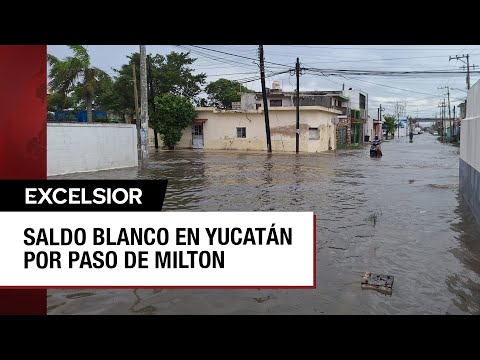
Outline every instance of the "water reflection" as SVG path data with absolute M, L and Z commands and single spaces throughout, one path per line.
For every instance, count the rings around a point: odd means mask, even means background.
M 165 153 L 161 151 L 156 151 L 151 154 L 148 169 L 142 172 L 140 169 L 139 177 L 147 179 L 164 178 L 168 179 L 168 185 L 164 203 L 163 209 L 169 211 L 183 211 L 199 209 L 199 204 L 202 199 L 198 194 L 206 188 L 205 164 L 203 152 L 193 151 L 188 153 L 180 152 L 174 157 L 165 157 Z
M 458 269 L 447 276 L 446 282 L 450 291 L 454 294 L 453 303 L 459 310 L 465 313 L 480 314 L 480 226 L 475 220 L 466 202 L 462 196 L 457 195 L 458 205 L 455 210 L 455 213 L 458 217 L 458 222 L 452 223 L 451 228 L 456 232 L 457 246 L 449 250 L 460 262 L 463 266 Z M 449 313 L 457 313 L 457 309 L 449 308 Z
M 181 150 L 152 152 L 150 165 L 146 172 L 129 169 L 70 175 L 63 178 L 165 178 L 169 180 L 164 206 L 165 211 L 191 210 L 196 211 L 314 211 L 317 215 L 317 288 L 313 290 L 185 290 L 165 289 L 159 292 L 148 290 L 88 290 L 89 296 L 71 298 L 79 291 L 49 290 L 49 314 L 85 313 L 134 313 L 141 312 L 158 314 L 430 314 L 479 313 L 480 291 L 480 231 L 458 194 L 458 149 L 438 143 L 432 135 L 425 134 L 416 137 L 414 148 L 404 139 L 388 141 L 382 145 L 383 158 L 371 159 L 367 147 L 326 153 L 308 154 L 220 151 L 199 151 Z M 361 277 L 366 270 L 395 276 L 392 297 L 359 288 Z M 254 299 L 269 299 L 260 302 Z
M 262 168 L 261 176 L 262 182 L 256 186 L 258 192 L 258 196 L 256 197 L 259 207 L 254 210 L 263 211 L 276 211 L 275 207 L 271 206 L 273 200 L 271 195 L 272 191 L 271 187 L 274 180 L 274 171 L 275 173 L 274 164 L 272 158 L 272 154 L 267 154 L 264 160 Z

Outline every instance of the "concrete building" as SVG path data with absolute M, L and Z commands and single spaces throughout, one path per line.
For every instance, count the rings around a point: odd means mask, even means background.
M 264 115 L 263 109 L 256 107 L 243 110 L 222 110 L 211 107 L 200 107 L 196 109 L 198 116 L 194 123 L 183 131 L 182 139 L 177 143 L 176 148 L 199 148 L 215 150 L 247 150 L 266 151 L 267 149 Z M 301 152 L 320 152 L 336 149 L 336 140 L 335 125 L 338 116 L 342 114 L 342 110 L 316 105 L 310 106 L 300 106 L 300 127 L 299 148 Z M 296 108 L 292 106 L 274 106 L 269 109 L 269 114 L 271 134 L 272 151 L 280 151 L 295 152 L 296 144 Z M 150 128 L 150 146 L 154 144 L 153 132 Z
M 372 134 L 371 139 L 375 139 L 376 135 L 380 141 L 381 140 L 383 139 L 383 134 L 382 129 L 383 121 L 379 119 L 375 118 L 373 118 L 372 121 Z
M 464 101 L 458 105 L 459 113 L 459 117 L 460 119 L 464 119 L 466 116 L 466 109 L 467 101 Z
M 300 93 L 299 99 L 300 107 L 320 106 L 326 108 L 341 111 L 337 124 L 336 131 L 337 146 L 345 146 L 360 145 L 371 140 L 373 136 L 373 119 L 369 118 L 368 111 L 368 93 L 350 88 L 348 90 L 330 91 L 305 91 Z M 267 90 L 267 98 L 269 109 L 295 107 L 296 105 L 296 92 L 283 92 L 280 84 L 277 80 L 272 83 L 272 88 Z M 235 104 L 235 107 L 242 110 L 251 110 L 263 108 L 263 96 L 261 92 L 256 93 L 247 93 L 241 94 L 241 99 L 240 104 Z
M 480 222 L 480 143 L 478 139 L 480 139 L 480 82 L 477 82 L 468 92 L 466 112 L 466 117 L 462 120 L 461 127 L 460 156 L 459 165 L 460 187 L 460 192 L 468 204 L 477 221 Z

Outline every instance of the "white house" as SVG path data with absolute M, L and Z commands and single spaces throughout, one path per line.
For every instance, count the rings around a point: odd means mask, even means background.
M 244 150 L 267 151 L 267 142 L 265 120 L 263 109 L 247 110 L 222 110 L 211 107 L 200 107 L 195 109 L 198 116 L 192 125 L 187 127 L 183 132 L 181 140 L 176 144 L 175 148 L 199 148 L 215 150 Z M 299 152 L 320 152 L 336 149 L 336 139 L 335 124 L 337 116 L 341 114 L 341 111 L 320 106 L 300 106 Z M 272 151 L 296 152 L 296 108 L 291 106 L 269 108 L 269 117 Z M 150 145 L 154 145 L 153 131 L 150 131 Z

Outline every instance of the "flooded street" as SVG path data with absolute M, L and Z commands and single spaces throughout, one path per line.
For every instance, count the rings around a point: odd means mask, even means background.
M 339 150 L 335 152 L 295 154 L 254 152 L 181 150 L 152 152 L 148 171 L 142 172 L 136 168 L 59 176 L 54 178 L 87 179 L 114 179 L 165 178 L 169 180 L 163 211 L 314 211 L 317 216 L 317 288 L 313 290 L 97 290 L 48 290 L 48 314 L 480 314 L 480 226 L 475 223 L 469 210 L 459 194 L 458 181 L 459 148 L 439 143 L 434 136 L 427 133 L 415 137 L 412 144 L 405 138 L 391 140 L 382 144 L 383 158 L 369 158 L 369 148 Z M 360 288 L 361 276 L 367 271 L 392 275 L 395 279 L 392 297 Z

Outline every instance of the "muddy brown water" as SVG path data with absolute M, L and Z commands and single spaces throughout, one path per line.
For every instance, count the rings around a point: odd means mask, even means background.
M 458 178 L 459 148 L 438 143 L 431 134 L 414 136 L 413 144 L 402 138 L 382 143 L 383 158 L 369 158 L 368 147 L 315 154 L 295 154 L 254 152 L 181 150 L 152 152 L 148 170 L 127 169 L 58 176 L 54 178 L 87 179 L 110 179 L 167 178 L 169 182 L 163 211 L 314 211 L 317 215 L 317 288 L 313 290 L 175 290 L 171 289 L 103 290 L 48 290 L 48 314 L 476 314 L 480 313 L 480 229 L 459 193 Z M 362 290 L 360 285 L 362 274 L 367 271 L 395 276 L 392 297 L 370 290 Z

